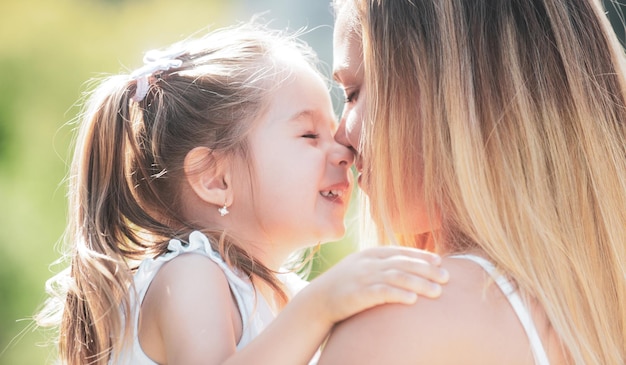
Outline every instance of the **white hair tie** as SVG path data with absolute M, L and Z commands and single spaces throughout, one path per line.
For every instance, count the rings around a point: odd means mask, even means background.
M 132 98 L 133 101 L 138 102 L 144 99 L 149 89 L 149 79 L 156 71 L 166 71 L 172 68 L 176 68 L 182 65 L 183 61 L 177 58 L 186 52 L 178 48 L 174 48 L 164 51 L 154 50 L 148 51 L 143 58 L 144 65 L 130 74 L 130 80 L 136 80 L 136 90 L 135 94 Z

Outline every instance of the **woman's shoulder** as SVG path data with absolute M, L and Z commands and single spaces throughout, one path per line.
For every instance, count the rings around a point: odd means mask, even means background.
M 440 363 L 488 364 L 502 362 L 501 352 L 506 352 L 519 363 L 519 356 L 525 357 L 530 354 L 519 354 L 516 349 L 525 347 L 515 345 L 512 340 L 517 340 L 524 335 L 518 321 L 507 300 L 481 267 L 467 260 L 445 258 L 443 264 L 450 273 L 450 281 L 444 287 L 441 297 L 435 300 L 420 297 L 414 305 L 383 305 L 361 313 L 338 325 L 332 334 L 324 351 L 320 364 L 351 363 L 391 363 L 395 364 Z M 500 346 L 494 359 L 488 359 L 492 355 L 484 351 L 485 346 Z M 509 335 L 509 329 L 515 335 Z

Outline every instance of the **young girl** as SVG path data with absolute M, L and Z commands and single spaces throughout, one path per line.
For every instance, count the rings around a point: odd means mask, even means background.
M 200 39 L 180 43 L 160 52 L 148 52 L 144 66 L 131 74 L 109 77 L 92 93 L 80 126 L 70 180 L 70 222 L 67 234 L 72 247 L 70 271 L 58 274 L 54 281 L 68 283 L 64 291 L 59 343 L 61 361 L 72 364 L 305 364 L 312 358 L 333 324 L 363 310 L 386 302 L 413 303 L 419 294 L 436 298 L 442 289 L 433 281 L 444 283 L 447 275 L 438 268 L 439 258 L 416 250 L 381 248 L 352 255 L 307 286 L 286 308 L 285 303 L 303 284 L 293 273 L 279 272 L 295 251 L 343 236 L 345 228 L 343 221 L 352 187 L 351 176 L 352 152 L 332 139 L 337 124 L 323 79 L 314 67 L 314 54 L 296 39 L 251 24 L 216 31 Z M 39 320 L 49 319 L 55 302 L 51 301 Z

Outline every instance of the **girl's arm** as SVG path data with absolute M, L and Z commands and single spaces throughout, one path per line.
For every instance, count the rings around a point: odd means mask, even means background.
M 246 364 L 267 364 L 280 365 L 307 364 L 327 336 L 334 324 L 366 309 L 385 303 L 396 303 L 413 304 L 417 299 L 418 294 L 434 299 L 441 294 L 441 287 L 433 282 L 446 283 L 449 275 L 438 267 L 440 260 L 437 256 L 421 251 L 405 248 L 382 247 L 364 251 L 351 255 L 314 280 L 293 299 L 270 325 L 253 341 L 226 361 L 227 365 Z
M 208 258 L 198 255 L 183 255 L 164 265 L 155 278 L 147 294 L 141 311 L 140 342 L 145 353 L 158 363 L 177 364 L 225 364 L 229 365 L 248 364 L 307 364 L 326 337 L 334 324 L 359 312 L 383 303 L 415 303 L 418 294 L 433 298 L 439 296 L 442 288 L 432 282 L 447 282 L 447 273 L 439 271 L 439 257 L 421 251 L 405 248 L 380 247 L 352 254 L 314 280 L 294 298 L 261 334 L 240 351 L 236 351 L 236 340 L 241 334 L 241 320 L 226 280 L 220 268 Z

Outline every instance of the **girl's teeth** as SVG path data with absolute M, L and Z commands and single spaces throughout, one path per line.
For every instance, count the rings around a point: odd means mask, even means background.
M 322 194 L 323 196 L 328 197 L 339 197 L 343 195 L 343 191 L 339 190 L 331 190 L 329 191 L 323 191 Z

